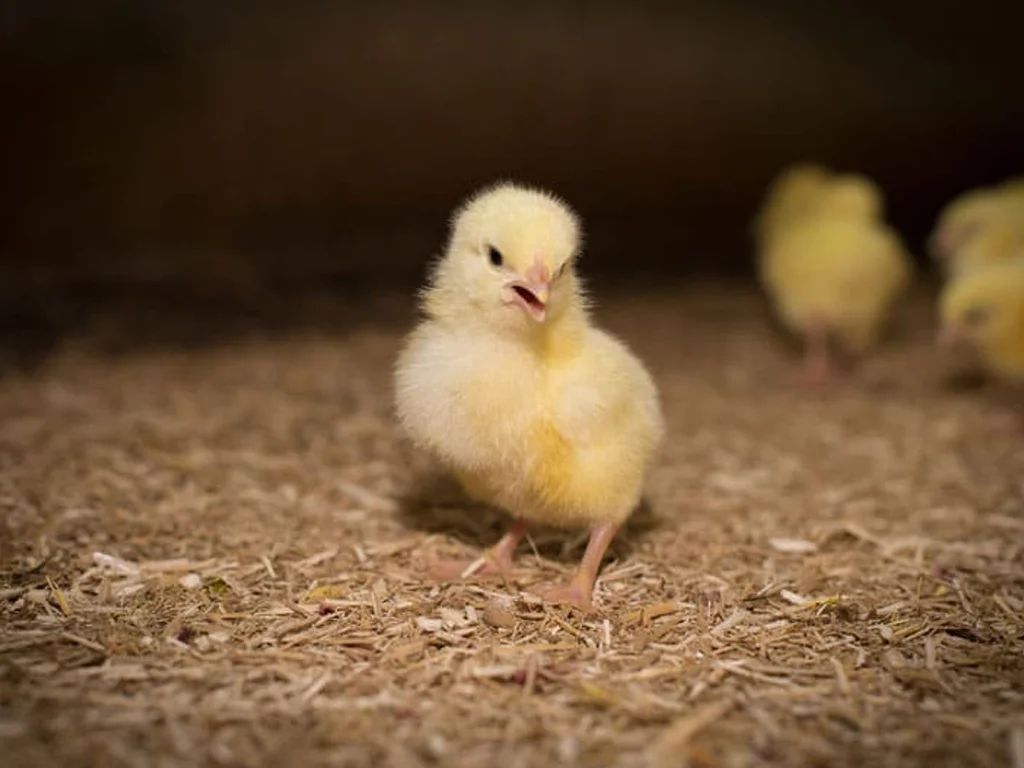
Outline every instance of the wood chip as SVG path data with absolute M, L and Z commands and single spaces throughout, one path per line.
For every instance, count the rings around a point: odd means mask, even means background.
M 203 583 L 202 577 L 196 573 L 190 573 L 178 579 L 180 585 L 186 589 L 197 589 L 201 587 Z
M 786 538 L 773 538 L 768 541 L 772 548 L 780 552 L 802 554 L 812 553 L 817 551 L 817 545 L 812 542 L 800 539 Z
M 484 621 L 492 627 L 509 629 L 516 626 L 516 619 L 513 614 L 496 603 L 491 602 L 484 607 L 483 614 Z

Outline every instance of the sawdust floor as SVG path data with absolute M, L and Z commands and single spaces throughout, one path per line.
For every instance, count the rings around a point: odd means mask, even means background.
M 753 293 L 693 287 L 685 291 L 605 300 L 598 316 L 641 351 L 660 383 L 671 434 L 650 482 L 649 502 L 614 546 L 597 590 L 598 615 L 584 619 L 528 598 L 530 585 L 568 575 L 584 544 L 577 535 L 537 532 L 513 582 L 439 587 L 420 578 L 425 560 L 475 552 L 501 534 L 501 516 L 471 507 L 398 437 L 389 417 L 389 370 L 408 313 L 348 303 L 344 322 L 239 337 L 189 349 L 162 344 L 105 351 L 106 341 L 132 335 L 111 316 L 67 342 L 33 371 L 0 379 L 0 554 L 0 747 L 5 765 L 477 766 L 612 765 L 1010 765 L 1024 755 L 1024 439 L 994 418 L 1001 406 L 991 392 L 947 387 L 950 365 L 931 347 L 927 305 L 918 305 L 882 357 L 834 390 L 812 397 L 791 387 L 792 354 L 766 324 Z

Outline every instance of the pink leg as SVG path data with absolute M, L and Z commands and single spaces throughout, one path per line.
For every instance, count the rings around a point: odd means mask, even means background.
M 514 551 L 528 530 L 528 523 L 516 519 L 506 534 L 477 560 L 461 560 L 441 561 L 434 564 L 428 569 L 428 575 L 431 579 L 446 581 L 504 575 L 512 571 Z
M 611 523 L 603 523 L 593 527 L 587 547 L 579 567 L 568 585 L 553 587 L 538 592 L 542 598 L 551 602 L 570 604 L 585 613 L 592 612 L 592 597 L 594 585 L 605 553 L 617 532 L 619 526 Z
M 801 375 L 802 382 L 805 386 L 814 387 L 820 387 L 828 384 L 831 378 L 831 367 L 828 340 L 828 330 L 824 323 L 816 320 L 809 323 L 804 332 L 804 337 L 806 349 L 803 369 Z
M 993 414 L 991 420 L 993 430 L 999 433 L 1015 434 L 1024 433 L 1024 411 L 1001 411 Z

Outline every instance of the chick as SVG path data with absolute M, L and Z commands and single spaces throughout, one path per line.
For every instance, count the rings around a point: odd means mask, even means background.
M 1009 180 L 997 186 L 972 190 L 951 201 L 942 211 L 928 243 L 930 254 L 934 260 L 942 264 L 948 273 L 955 274 L 962 250 L 979 234 L 985 231 L 994 221 L 1019 222 L 1024 218 L 1024 178 Z
M 829 179 L 833 176 L 833 171 L 816 163 L 797 163 L 778 174 L 769 187 L 754 225 L 755 238 L 761 246 L 777 231 L 791 221 L 804 215 L 812 206 Z
M 1008 380 L 1024 382 L 1024 259 L 1015 259 L 988 265 L 950 282 L 945 287 L 940 299 L 941 341 L 949 346 L 962 341 L 977 351 L 983 365 L 994 375 Z
M 933 259 L 939 262 L 947 262 L 985 222 L 998 204 L 998 194 L 996 190 L 986 188 L 967 192 L 948 203 L 940 213 L 938 220 L 928 242 L 929 251 Z
M 775 236 L 763 254 L 759 265 L 760 279 L 782 323 L 802 338 L 805 345 L 804 379 L 807 384 L 820 385 L 827 382 L 831 375 L 830 340 L 849 353 L 862 356 L 876 343 L 892 305 L 908 284 L 912 273 L 911 263 L 898 236 L 884 225 L 841 216 L 812 216 L 805 221 L 789 226 Z
M 946 272 L 949 277 L 955 278 L 992 264 L 1024 256 L 1024 209 L 1019 214 L 1013 211 L 1004 203 L 1003 209 L 977 231 L 946 261 Z
M 515 519 L 508 533 L 476 563 L 440 563 L 432 570 L 442 578 L 508 573 L 514 552 L 530 523 L 590 527 L 590 541 L 571 583 L 543 592 L 545 598 L 590 610 L 594 582 L 608 545 L 640 500 L 648 467 L 665 431 L 656 387 L 646 369 L 621 342 L 593 326 L 575 269 L 581 234 L 576 214 L 552 194 L 512 184 L 501 184 L 474 195 L 455 215 L 447 251 L 438 262 L 421 301 L 425 319 L 410 335 L 396 363 L 397 418 L 416 444 L 450 468 L 471 497 L 507 510 Z

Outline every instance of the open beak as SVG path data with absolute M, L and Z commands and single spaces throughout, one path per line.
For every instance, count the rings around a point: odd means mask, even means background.
M 511 296 L 511 301 L 519 306 L 537 323 L 545 321 L 548 301 L 550 294 L 550 274 L 542 259 L 538 257 L 525 273 L 525 279 L 512 281 L 507 286 Z
M 944 261 L 948 256 L 951 249 L 949 248 L 948 237 L 938 234 L 929 237 L 928 246 L 929 253 L 934 261 Z
M 951 348 L 957 345 L 962 341 L 963 337 L 960 327 L 952 323 L 946 323 L 940 329 L 937 335 L 936 340 L 937 344 L 946 348 Z
M 548 282 L 521 281 L 517 280 L 512 282 L 507 285 L 512 301 L 522 309 L 536 322 L 543 322 L 545 319 L 550 290 Z

